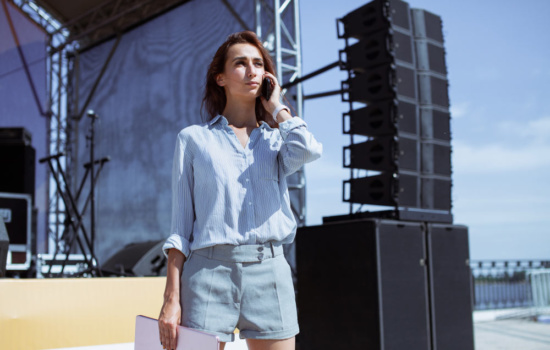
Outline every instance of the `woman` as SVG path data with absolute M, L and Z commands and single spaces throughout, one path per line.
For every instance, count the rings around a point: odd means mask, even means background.
M 276 78 L 271 58 L 253 31 L 231 34 L 217 51 L 208 69 L 203 105 L 210 116 L 207 122 L 185 128 L 178 134 L 173 167 L 172 231 L 163 248 L 168 257 L 168 268 L 164 302 L 159 318 L 160 341 L 165 349 L 175 349 L 177 324 L 219 335 L 222 350 L 226 341 L 233 341 L 235 327 L 251 350 L 293 350 L 295 345 L 295 335 L 299 332 L 291 273 L 283 254 L 282 244 L 293 242 L 296 230 L 296 223 L 290 207 L 286 176 L 296 171 L 304 164 L 320 157 L 323 146 L 315 140 L 302 119 L 291 116 L 289 108 L 280 103 L 280 87 Z M 268 100 L 261 96 L 262 83 L 266 77 L 271 79 L 272 94 Z

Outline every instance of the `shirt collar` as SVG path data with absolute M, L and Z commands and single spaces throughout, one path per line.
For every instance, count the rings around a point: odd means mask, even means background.
M 218 114 L 218 115 L 209 121 L 208 122 L 208 123 L 210 126 L 218 122 L 222 122 L 225 125 L 229 124 L 228 123 L 227 119 L 223 116 Z
M 260 126 L 258 127 L 263 128 L 268 128 L 266 129 L 272 130 L 272 129 L 267 122 L 263 121 L 260 121 Z
M 218 115 L 211 120 L 207 122 L 210 126 L 216 124 L 214 123 L 220 122 L 224 125 L 228 125 L 228 122 L 226 118 L 222 115 Z M 267 122 L 264 121 L 260 121 L 260 125 L 259 128 L 263 128 L 272 129 Z

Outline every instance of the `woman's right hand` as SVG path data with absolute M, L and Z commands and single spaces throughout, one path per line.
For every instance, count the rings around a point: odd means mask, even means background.
M 160 341 L 164 349 L 175 350 L 177 345 L 177 328 L 181 323 L 181 308 L 179 300 L 165 300 L 160 313 L 158 322 L 159 328 Z

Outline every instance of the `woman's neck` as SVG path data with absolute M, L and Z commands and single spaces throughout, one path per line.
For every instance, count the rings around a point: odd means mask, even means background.
M 255 111 L 255 99 L 250 101 L 241 101 L 233 99 L 228 99 L 225 107 L 223 113 L 224 117 L 228 120 L 229 124 L 239 128 L 244 127 L 255 127 L 258 125 L 257 123 Z

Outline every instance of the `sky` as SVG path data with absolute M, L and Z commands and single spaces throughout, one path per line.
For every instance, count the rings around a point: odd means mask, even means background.
M 451 107 L 451 116 L 453 185 L 452 190 L 454 223 L 469 226 L 470 259 L 550 259 L 550 87 L 550 22 L 546 19 L 550 11 L 550 0 L 459 1 L 411 0 L 408 4 L 413 8 L 421 8 L 442 17 Z M 303 116 L 313 134 L 325 146 L 322 158 L 306 166 L 307 194 L 307 225 L 321 224 L 323 216 L 349 214 L 349 204 L 342 201 L 342 181 L 349 178 L 349 170 L 342 167 L 342 148 L 349 144 L 349 136 L 342 133 L 342 113 L 349 109 L 338 95 L 305 101 Z M 366 3 L 358 0 L 344 0 L 338 1 L 300 0 L 303 75 L 338 60 L 338 51 L 344 47 L 344 41 L 336 36 L 336 20 Z M 305 95 L 337 89 L 348 74 L 335 69 L 304 82 Z

